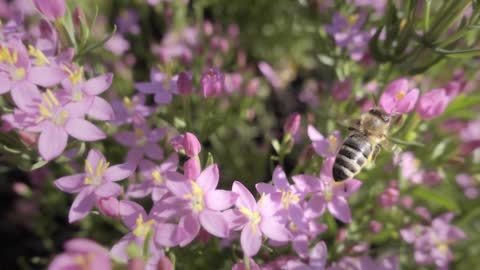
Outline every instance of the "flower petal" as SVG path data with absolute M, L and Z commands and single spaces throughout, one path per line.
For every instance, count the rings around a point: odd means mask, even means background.
M 40 154 L 44 159 L 48 161 L 53 159 L 57 157 L 62 154 L 66 147 L 67 146 L 68 136 L 67 132 L 61 127 L 52 124 L 43 130 L 40 135 L 38 145 Z
M 260 225 L 260 227 L 263 233 L 264 234 L 269 238 L 273 240 L 278 241 L 285 242 L 290 240 L 291 236 L 290 231 L 283 225 L 279 223 L 273 219 L 267 218 L 268 219 L 262 218 Z
M 90 252 L 101 253 L 101 255 L 107 255 L 108 257 L 108 251 L 104 248 L 95 242 L 91 240 L 82 238 L 77 238 L 70 240 L 64 245 L 65 249 L 66 250 L 70 252 Z
M 83 174 L 77 174 L 61 177 L 53 183 L 57 186 L 56 187 L 65 192 L 72 193 L 76 193 L 80 191 L 80 190 L 84 185 L 85 174 L 81 173 Z
M 107 138 L 106 137 L 105 133 L 100 129 L 93 124 L 83 119 L 79 118 L 74 118 L 68 120 L 65 124 L 65 128 L 70 135 L 75 138 L 82 141 L 95 141 Z
M 134 86 L 139 92 L 146 94 L 152 94 L 159 90 L 163 90 L 163 83 L 161 82 L 137 82 L 139 83 L 135 83 Z
M 232 191 L 238 194 L 238 198 L 235 203 L 237 207 L 245 207 L 251 210 L 254 210 L 257 206 L 256 202 L 253 196 L 249 190 L 241 183 L 237 181 L 235 181 L 232 187 Z
M 167 180 L 166 182 L 166 186 L 170 192 L 171 192 L 176 196 L 183 199 L 183 196 L 189 193 L 191 193 L 192 189 L 192 182 L 190 181 L 173 181 Z M 171 179 L 173 177 L 169 176 L 174 173 L 167 172 L 166 175 L 165 173 L 167 179 Z
M 289 188 L 289 185 L 286 174 L 285 173 L 281 166 L 277 166 L 274 171 L 273 174 L 273 182 L 276 188 L 281 189 L 279 190 L 284 190 Z
M 294 175 L 296 176 L 292 176 L 292 179 L 297 187 L 298 187 L 299 191 L 304 192 L 310 192 L 320 190 L 320 186 L 321 180 L 317 177 L 309 175 Z
M 324 138 L 324 137 L 316 128 L 311 125 L 309 125 L 307 129 L 308 136 L 312 142 L 314 141 L 323 140 Z
M 341 221 L 345 223 L 350 223 L 351 221 L 351 214 L 350 209 L 347 202 L 345 198 L 337 196 L 334 196 L 332 200 L 333 201 L 328 202 L 327 205 L 329 212 L 335 217 Z
M 94 95 L 98 95 L 102 93 L 109 88 L 112 83 L 113 75 L 112 73 L 108 73 L 103 75 L 102 75 L 91 79 L 85 82 L 84 87 L 84 91 L 88 94 L 93 96 Z
M 198 219 L 192 215 L 187 215 L 180 219 L 179 226 L 181 233 L 181 237 L 176 239 L 180 240 L 180 247 L 183 247 L 189 244 L 198 234 L 200 230 L 200 225 Z
M 129 228 L 133 230 L 134 229 L 136 225 L 136 221 L 140 214 L 141 215 L 142 215 L 144 221 L 146 221 L 147 217 L 147 215 L 145 211 L 142 206 L 137 203 L 132 201 L 122 200 L 119 204 L 119 213 L 121 217 L 124 224 Z
M 167 90 L 168 91 L 157 91 L 154 97 L 154 100 L 156 104 L 169 104 L 172 100 L 173 97 L 172 92 Z
M 227 237 L 229 232 L 227 223 L 223 216 L 222 216 L 220 212 L 212 211 L 213 210 L 204 209 L 204 210 L 200 212 L 199 217 L 200 222 L 202 226 L 206 231 L 215 236 L 223 238 Z
M 28 82 L 22 82 L 14 84 L 11 90 L 11 96 L 16 106 L 22 110 L 28 112 L 36 112 L 38 109 L 38 104 L 41 100 L 41 96 L 40 92 L 37 87 L 33 84 Z
M 165 171 L 176 171 L 178 166 L 179 158 L 177 154 L 175 153 L 173 153 L 164 161 L 160 165 L 160 171 L 164 172 Z
M 134 234 L 133 233 L 129 233 L 120 239 L 112 248 L 110 252 L 111 256 L 116 260 L 122 263 L 127 263 L 128 259 L 128 255 L 127 251 L 128 245 L 132 242 L 134 242 L 136 238 Z
M 97 120 L 106 121 L 114 120 L 115 116 L 115 114 L 111 105 L 105 99 L 98 97 L 93 97 L 93 103 L 92 103 L 88 112 L 88 115 L 93 118 Z
M 151 182 L 149 181 L 145 181 L 138 184 L 130 184 L 126 193 L 126 195 L 135 198 L 143 198 L 147 196 L 151 193 L 153 188 Z
M 319 269 L 324 269 L 326 265 L 327 257 L 328 253 L 327 252 L 327 248 L 325 242 L 322 241 L 318 243 L 311 249 L 309 257 L 309 261 L 311 266 L 316 267 Z
M 151 143 L 151 144 L 146 145 L 145 150 L 145 154 L 150 158 L 154 160 L 160 160 L 163 158 L 164 154 L 162 149 L 159 145 L 155 143 Z
M 93 187 L 89 187 L 82 189 L 73 202 L 69 212 L 69 223 L 72 223 L 77 221 L 83 218 L 89 213 L 93 206 L 95 202 L 95 194 L 93 191 Z
M 134 146 L 136 143 L 136 137 L 134 133 L 129 131 L 122 131 L 124 132 L 119 132 L 116 134 L 114 136 L 115 141 L 125 146 Z
M 133 164 L 128 162 L 126 163 L 120 164 L 109 167 L 105 172 L 103 176 L 106 181 L 118 181 L 126 178 L 133 174 L 136 166 L 135 165 L 137 164 Z
M 51 87 L 55 85 L 60 83 L 62 80 L 66 78 L 68 74 L 63 70 L 61 68 L 49 66 L 34 66 L 29 69 L 28 75 L 28 80 L 33 83 L 40 86 L 45 87 Z
M 196 180 L 197 183 L 205 192 L 215 190 L 218 184 L 219 178 L 219 172 L 218 167 L 216 164 L 212 164 L 203 170 Z
M 348 197 L 352 195 L 354 193 L 359 190 L 362 184 L 363 183 L 359 180 L 355 179 L 350 179 L 343 182 L 343 183 L 338 186 L 335 187 L 335 193 L 339 195 L 339 196 Z
M 323 214 L 326 208 L 326 204 L 325 200 L 323 196 L 315 195 L 308 201 L 306 208 L 305 209 L 305 216 L 308 218 L 314 218 L 318 217 Z
M 154 241 L 159 245 L 165 247 L 172 247 L 178 245 L 178 240 L 177 242 L 176 235 L 177 225 L 165 223 L 158 223 L 160 224 L 156 225 L 155 230 Z
M 266 194 L 270 194 L 276 192 L 277 192 L 274 186 L 270 184 L 264 183 L 257 183 L 255 186 L 258 193 L 261 194 L 265 193 Z
M 105 158 L 103 154 L 97 149 L 91 149 L 88 153 L 87 157 L 86 159 L 92 168 L 93 171 L 95 171 L 98 164 L 99 164 L 100 160 L 104 160 L 105 162 Z
M 241 233 L 241 240 L 240 238 L 241 246 L 243 251 L 246 256 L 251 257 L 257 254 L 260 249 L 261 243 L 261 235 L 262 237 L 260 230 L 257 225 L 251 225 L 249 222 L 244 228 Z
M 238 196 L 236 193 L 230 191 L 222 190 L 212 190 L 214 191 L 207 192 L 205 196 L 205 200 L 206 206 L 210 209 L 219 211 L 224 210 L 231 207 L 235 202 Z
M 107 198 L 110 197 L 115 197 L 122 193 L 123 190 L 121 186 L 115 183 L 111 182 L 107 182 L 107 183 L 101 185 L 95 189 L 95 194 L 99 197 Z
M 2 74 L 0 74 L 0 94 L 3 94 L 7 92 L 11 89 L 12 83 L 10 79 Z

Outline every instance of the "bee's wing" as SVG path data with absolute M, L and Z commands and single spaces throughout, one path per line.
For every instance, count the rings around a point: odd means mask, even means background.
M 341 119 L 336 121 L 336 123 L 340 126 L 341 126 L 346 129 L 358 129 L 360 125 L 360 119 Z

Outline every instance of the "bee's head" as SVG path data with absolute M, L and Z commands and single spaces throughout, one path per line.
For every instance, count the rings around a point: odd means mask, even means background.
M 369 112 L 363 115 L 362 120 L 362 124 L 365 130 L 366 129 L 369 133 L 374 134 L 383 134 L 388 128 L 390 124 L 391 120 L 391 116 L 379 109 L 375 108 L 371 109 Z

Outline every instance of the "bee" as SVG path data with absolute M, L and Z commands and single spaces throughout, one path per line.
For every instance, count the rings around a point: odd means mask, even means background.
M 348 129 L 349 133 L 343 142 L 336 156 L 332 170 L 332 174 L 335 181 L 344 181 L 352 178 L 360 172 L 364 168 L 367 163 L 375 159 L 383 147 L 390 147 L 387 143 L 387 136 L 392 120 L 391 116 L 378 108 L 374 108 L 362 114 L 359 119 L 354 120 L 352 124 Z

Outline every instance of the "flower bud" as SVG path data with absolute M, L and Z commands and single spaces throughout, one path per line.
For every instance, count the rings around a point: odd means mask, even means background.
M 85 15 L 82 9 L 78 7 L 76 7 L 73 14 L 73 19 L 75 32 L 75 36 L 79 44 L 84 44 L 88 41 L 90 34 L 90 28 L 87 22 L 86 16 Z
M 173 264 L 167 256 L 162 256 L 164 257 L 161 257 L 157 265 L 157 269 L 160 270 L 174 270 Z
M 224 88 L 224 74 L 219 71 L 218 69 L 214 68 L 210 68 L 208 71 L 203 74 L 200 82 L 200 86 L 203 97 L 207 98 L 208 97 L 219 96 L 222 92 Z
M 339 82 L 336 82 L 334 86 L 333 85 L 332 95 L 335 100 L 340 101 L 346 101 L 349 97 L 352 91 L 352 85 L 350 80 L 348 78 L 347 80 Z
M 421 96 L 418 104 L 416 110 L 420 117 L 427 120 L 432 119 L 438 116 L 444 112 L 450 101 L 450 99 L 445 89 L 440 88 L 429 91 L 425 93 Z
M 192 180 L 197 178 L 200 174 L 201 170 L 201 166 L 200 162 L 197 157 L 192 157 L 184 163 L 184 174 L 187 178 Z
M 197 138 L 193 133 L 187 132 L 183 137 L 183 147 L 187 156 L 191 157 L 195 157 L 196 156 L 200 153 L 201 149 L 201 145 Z
M 52 21 L 64 16 L 64 15 L 66 11 L 66 7 L 65 0 L 35 0 L 33 1 L 36 7 L 39 11 L 41 13 L 45 16 L 50 20 Z
M 370 229 L 371 232 L 377 234 L 375 233 L 379 233 L 383 228 L 383 224 L 375 220 L 372 220 L 369 225 Z
M 283 127 L 284 133 L 287 134 L 295 135 L 297 132 L 300 126 L 301 122 L 301 116 L 299 113 L 295 112 L 288 117 Z
M 111 197 L 107 198 L 100 198 L 97 202 L 97 207 L 104 216 L 115 218 L 119 216 L 119 201 L 114 197 Z
M 184 135 L 178 135 L 176 136 L 170 140 L 170 144 L 176 153 L 183 151 L 183 147 Z
M 20 182 L 15 182 L 12 187 L 14 192 L 21 196 L 28 197 L 32 192 L 29 186 L 24 183 Z
M 193 91 L 192 78 L 192 74 L 188 72 L 182 72 L 178 75 L 177 84 L 177 89 L 180 94 L 186 96 L 190 95 Z

